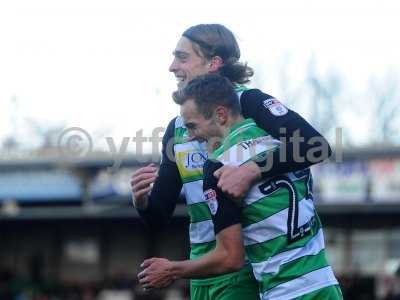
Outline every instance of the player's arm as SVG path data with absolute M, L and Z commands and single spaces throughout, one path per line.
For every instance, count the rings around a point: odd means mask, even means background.
M 176 280 L 182 278 L 193 279 L 210 277 L 239 270 L 244 265 L 243 244 L 241 236 L 241 224 L 236 224 L 228 227 L 219 232 L 216 237 L 216 248 L 209 253 L 197 259 L 181 261 L 173 261 L 163 258 L 151 258 L 144 261 L 140 266 L 145 269 L 138 274 L 139 282 L 145 290 L 157 289 L 167 287 Z
M 241 98 L 242 112 L 245 117 L 250 117 L 254 119 L 258 126 L 262 128 L 266 131 L 273 137 L 284 142 L 281 146 L 282 151 L 275 151 L 266 156 L 257 158 L 256 164 L 262 169 L 262 177 L 267 178 L 282 174 L 289 172 L 301 170 L 323 161 L 330 156 L 332 152 L 329 144 L 325 138 L 303 118 L 295 112 L 285 107 L 272 97 L 263 93 L 259 90 L 253 89 L 244 92 Z
M 250 117 L 254 119 L 258 126 L 262 128 L 274 138 L 283 142 L 279 151 L 270 152 L 266 155 L 256 157 L 240 167 L 226 166 L 215 172 L 215 176 L 219 179 L 218 187 L 233 198 L 240 198 L 244 196 L 254 181 L 264 178 L 268 178 L 287 173 L 304 169 L 312 165 L 323 161 L 331 155 L 331 149 L 329 144 L 326 139 L 305 120 L 295 112 L 288 109 L 278 102 L 272 101 L 272 97 L 257 90 L 248 90 L 243 93 L 241 97 L 242 114 L 246 117 Z
M 217 181 L 213 174 L 217 169 L 223 166 L 222 163 L 208 160 L 204 164 L 203 183 L 204 196 L 209 206 L 212 217 L 216 239 L 216 248 L 207 255 L 195 260 L 180 262 L 174 262 L 173 266 L 179 275 L 184 278 L 193 278 L 202 277 L 235 271 L 240 269 L 244 264 L 244 250 L 241 229 L 240 218 L 241 214 L 240 207 L 230 200 L 227 195 L 220 190 L 217 186 Z
M 177 278 L 203 278 L 236 271 L 243 267 L 244 263 L 244 257 L 243 242 L 241 234 L 241 225 L 239 224 L 230 225 L 217 233 L 216 238 L 216 248 L 208 254 L 198 259 L 172 262 L 172 271 Z
M 244 257 L 244 251 L 240 221 L 240 208 L 233 203 L 222 191 L 217 188 L 216 180 L 212 173 L 223 165 L 219 163 L 213 163 L 208 160 L 205 164 L 204 169 L 204 180 L 203 184 L 205 193 L 212 196 L 214 190 L 216 199 L 209 199 L 209 201 L 217 201 L 219 206 L 212 209 L 214 226 L 216 237 L 216 246 L 214 250 L 198 259 L 181 261 L 172 261 L 162 258 L 152 258 L 144 261 L 142 265 L 145 269 L 138 275 L 139 281 L 145 289 L 160 288 L 164 287 L 170 284 L 175 280 L 181 278 L 203 278 L 236 271 L 243 267 L 245 262 Z
M 174 157 L 173 140 L 174 136 L 175 118 L 169 124 L 162 140 L 162 157 L 157 176 L 155 169 L 150 166 L 145 167 L 140 169 L 133 175 L 131 185 L 132 183 L 133 200 L 139 214 L 148 226 L 153 230 L 161 229 L 170 220 L 176 205 L 182 187 L 182 183 Z M 152 189 L 149 185 L 154 182 Z

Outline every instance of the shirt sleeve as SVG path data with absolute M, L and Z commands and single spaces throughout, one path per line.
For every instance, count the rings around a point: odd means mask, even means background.
M 317 163 L 321 162 L 330 156 L 332 152 L 329 144 L 325 138 L 303 118 L 300 115 L 286 107 L 273 97 L 256 89 L 252 89 L 244 92 L 241 97 L 242 114 L 247 118 L 253 118 L 257 125 L 263 129 L 274 138 L 282 141 L 281 150 L 272 152 L 265 156 L 257 158 L 256 162 L 262 170 L 262 177 L 267 178 L 286 173 L 301 170 Z
M 209 207 L 214 225 L 214 231 L 216 235 L 221 231 L 226 228 L 233 225 L 237 224 L 241 222 L 241 211 L 240 207 L 236 205 L 234 201 L 229 198 L 222 190 L 217 187 L 218 180 L 214 177 L 213 173 L 218 169 L 224 165 L 222 163 L 210 160 L 207 160 L 204 165 L 204 178 L 203 185 L 204 197 L 208 206 Z
M 176 164 L 173 145 L 175 122 L 175 117 L 169 124 L 163 137 L 162 144 L 162 157 L 159 169 L 158 177 L 154 183 L 153 187 L 149 196 L 149 203 L 146 210 L 138 210 L 138 212 L 144 222 L 149 226 L 151 230 L 160 230 L 170 221 L 182 188 L 182 181 Z

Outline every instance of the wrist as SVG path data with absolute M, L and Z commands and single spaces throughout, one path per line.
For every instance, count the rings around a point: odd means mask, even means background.
M 258 180 L 261 179 L 261 174 L 262 176 L 261 169 L 256 162 L 250 160 L 250 161 L 247 162 L 242 166 L 246 168 L 247 172 L 248 175 L 251 180 L 249 181 L 253 182 Z
M 133 196 L 132 195 L 133 203 L 134 207 L 139 210 L 143 211 L 147 209 L 149 204 L 149 200 L 147 195 L 145 195 L 140 198 L 141 199 L 137 199 Z
M 171 275 L 174 279 L 175 280 L 183 278 L 185 278 L 185 274 L 184 261 L 171 261 L 171 270 L 170 268 Z

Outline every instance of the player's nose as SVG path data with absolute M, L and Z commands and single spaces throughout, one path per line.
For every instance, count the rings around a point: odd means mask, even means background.
M 169 72 L 176 72 L 178 68 L 178 65 L 176 59 L 174 59 L 169 67 Z

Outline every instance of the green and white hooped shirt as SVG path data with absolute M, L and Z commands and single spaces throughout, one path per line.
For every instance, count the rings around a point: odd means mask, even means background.
M 246 255 L 252 266 L 255 277 L 259 284 L 260 294 L 260 299 L 279 300 L 292 299 L 325 287 L 338 284 L 333 272 L 325 257 L 325 251 L 324 238 L 321 223 L 314 206 L 312 198 L 312 181 L 311 174 L 309 169 L 289 173 L 266 180 L 261 180 L 252 187 L 242 202 L 242 207 L 238 208 L 217 189 L 215 180 L 212 176 L 213 168 L 218 168 L 222 164 L 240 165 L 252 158 L 273 151 L 279 151 L 279 141 L 275 140 L 262 129 L 258 127 L 252 119 L 246 119 L 236 124 L 231 130 L 220 147 L 213 152 L 205 167 L 204 189 L 210 211 L 214 220 L 217 232 L 227 227 L 240 217 Z M 218 211 L 218 205 L 229 205 L 234 210 L 228 209 Z M 213 197 L 206 195 L 219 195 Z M 225 211 L 231 211 L 231 215 Z

